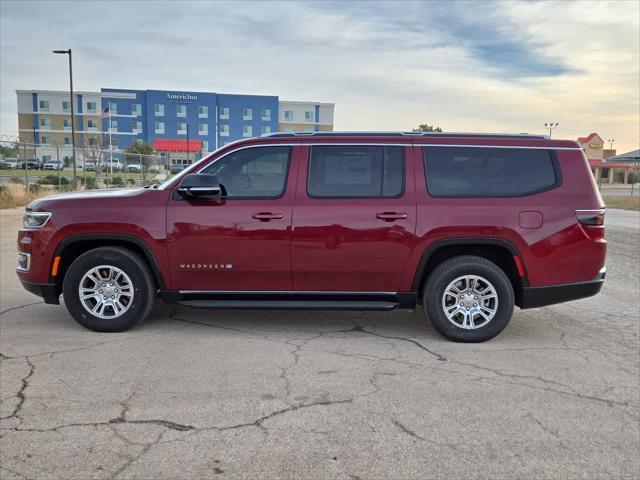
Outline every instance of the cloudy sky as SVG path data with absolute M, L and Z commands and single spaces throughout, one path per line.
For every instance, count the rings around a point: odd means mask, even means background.
M 16 89 L 68 89 L 65 58 L 49 53 L 54 48 L 73 48 L 75 89 L 96 90 L 102 87 L 187 90 L 280 95 L 280 99 L 334 102 L 336 130 L 408 130 L 420 123 L 436 124 L 449 131 L 543 132 L 545 121 L 560 122 L 554 136 L 571 139 L 597 130 L 604 139 L 615 139 L 614 147 L 623 152 L 640 147 L 640 4 L 637 0 L 608 2 L 392 2 L 252 2 L 52 1 L 40 2 L 0 0 L 0 133 L 13 135 L 17 133 Z

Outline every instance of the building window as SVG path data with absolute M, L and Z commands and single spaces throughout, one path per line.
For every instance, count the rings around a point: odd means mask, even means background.
M 39 111 L 44 112 L 48 112 L 49 110 L 49 101 L 45 100 L 40 100 L 39 103 Z
M 293 111 L 286 111 L 285 109 L 284 113 L 284 117 L 285 121 L 293 121 L 294 118 Z
M 178 105 L 176 106 L 177 112 L 177 117 L 182 117 L 182 118 L 186 117 L 187 113 L 187 109 L 186 105 Z
M 88 102 L 86 103 L 87 109 L 87 113 L 97 113 L 97 102 Z
M 95 120 L 88 120 L 88 124 L 87 124 L 89 132 L 90 131 L 96 131 L 98 127 L 98 122 Z
M 248 125 L 244 125 L 243 128 L 243 137 L 252 137 L 252 126 Z
M 208 118 L 208 106 L 198 106 L 198 114 L 199 118 Z
M 51 143 L 51 137 L 46 135 L 42 135 L 40 138 L 40 142 L 41 144 L 50 145 Z
M 156 121 L 155 124 L 155 133 L 158 134 L 164 134 L 165 132 L 165 122 L 161 121 Z
M 309 122 L 313 122 L 314 120 L 314 112 L 312 111 L 305 111 L 305 121 Z
M 111 147 L 117 148 L 118 146 L 118 139 L 116 137 L 112 137 L 110 140 L 110 143 Z
M 71 124 L 71 120 L 69 119 L 64 119 L 63 122 L 63 129 L 66 130 L 71 130 L 72 125 Z
M 270 121 L 271 119 L 271 109 L 262 109 L 262 113 L 261 117 L 263 121 Z
M 117 104 L 114 102 L 109 102 L 109 107 L 108 105 L 109 111 L 109 113 L 112 115 L 117 115 Z
M 42 158 L 42 162 L 45 163 L 50 162 L 52 160 L 52 156 L 50 155 L 43 155 Z
M 271 132 L 271 126 L 267 125 L 263 125 L 261 128 L 261 134 L 265 135 L 266 134 L 270 134 Z
M 40 120 L 40 128 L 43 129 L 50 129 L 51 127 L 51 122 L 49 118 L 45 117 L 41 117 Z
M 142 133 L 142 122 L 140 121 L 133 121 L 132 124 L 132 131 L 137 134 Z
M 111 119 L 110 124 L 110 132 L 117 132 L 118 130 L 118 121 L 116 120 Z
M 206 123 L 201 123 L 199 124 L 198 133 L 200 135 L 208 135 L 208 124 Z
M 230 111 L 228 107 L 220 107 L 219 113 L 220 117 L 220 119 L 229 119 Z
M 187 123 L 185 122 L 178 122 L 177 125 L 177 134 L 180 135 L 186 135 L 187 133 Z
M 220 136 L 229 136 L 229 125 L 227 124 L 221 124 L 219 128 L 220 128 Z
M 98 144 L 98 139 L 94 137 L 90 137 L 88 140 L 88 145 L 91 146 L 97 146 Z
M 132 104 L 132 115 L 139 116 L 140 116 L 142 112 L 141 105 L 142 104 Z
M 155 104 L 154 109 L 155 116 L 164 116 L 164 104 Z
M 70 101 L 63 101 L 62 104 L 63 111 L 68 113 L 69 111 L 70 113 L 71 109 Z
M 66 146 L 70 146 L 72 144 L 71 139 L 71 137 L 64 136 L 64 145 Z
M 208 141 L 204 140 L 206 141 L 202 141 L 202 152 L 206 153 L 206 152 L 210 151 L 208 149 Z
M 252 120 L 252 108 L 243 108 L 243 120 Z

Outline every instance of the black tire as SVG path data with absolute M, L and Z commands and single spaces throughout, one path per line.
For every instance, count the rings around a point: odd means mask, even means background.
M 502 269 L 492 262 L 481 257 L 467 255 L 450 258 L 438 265 L 428 277 L 423 292 L 423 305 L 425 314 L 439 333 L 449 339 L 462 342 L 483 342 L 496 336 L 506 327 L 512 317 L 514 306 L 514 294 L 513 287 L 509 279 Z M 443 295 L 449 284 L 459 277 L 465 275 L 477 275 L 489 281 L 495 289 L 498 301 L 495 315 L 487 324 L 476 329 L 464 329 L 448 319 L 443 308 Z
M 122 332 L 132 327 L 138 322 L 146 318 L 152 310 L 157 290 L 153 276 L 145 259 L 130 250 L 120 247 L 101 247 L 89 251 L 79 256 L 70 266 L 64 278 L 63 289 L 63 296 L 66 308 L 74 319 L 84 327 L 97 332 Z M 95 316 L 84 307 L 80 299 L 79 290 L 80 283 L 84 275 L 93 268 L 102 265 L 113 266 L 123 271 L 130 279 L 133 286 L 133 299 L 125 312 L 116 318 L 106 319 Z

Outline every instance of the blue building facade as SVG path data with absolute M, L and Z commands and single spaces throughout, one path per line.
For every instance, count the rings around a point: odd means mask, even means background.
M 230 142 L 243 138 L 258 136 L 278 130 L 279 100 L 277 96 L 219 94 L 212 92 L 195 92 L 102 88 L 101 112 L 109 111 L 110 118 L 101 119 L 103 132 L 108 132 L 110 122 L 112 143 L 120 150 L 125 149 L 138 139 L 154 145 L 156 140 L 166 140 L 201 143 L 201 149 L 196 158 Z

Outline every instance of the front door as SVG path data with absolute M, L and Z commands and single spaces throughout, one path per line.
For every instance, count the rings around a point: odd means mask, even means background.
M 414 243 L 416 220 L 416 211 L 413 176 L 413 164 L 410 148 L 403 146 L 357 145 L 316 145 L 303 148 L 293 219 L 292 264 L 294 290 L 303 291 L 399 292 L 403 270 Z
M 219 200 L 206 200 L 188 201 L 173 195 L 167 209 L 167 236 L 172 289 L 187 291 L 267 291 L 292 290 L 290 253 L 292 209 L 297 170 L 293 158 L 293 146 L 265 146 L 243 148 L 223 156 L 205 168 L 200 173 L 216 174 L 227 195 Z

